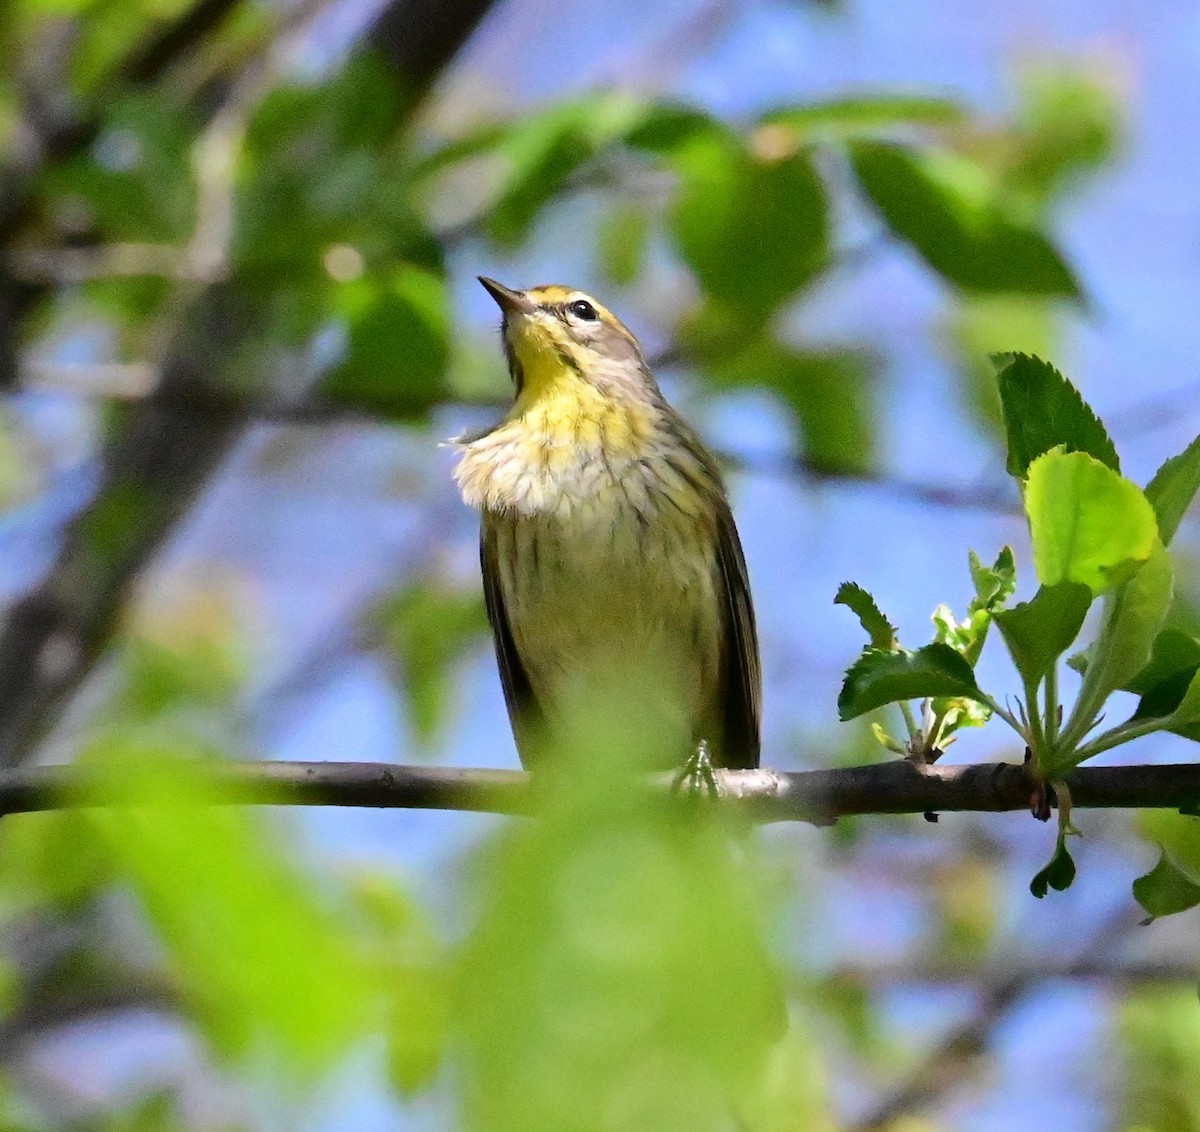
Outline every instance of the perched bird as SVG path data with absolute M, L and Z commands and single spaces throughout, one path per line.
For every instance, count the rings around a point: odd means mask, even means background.
M 481 558 L 485 595 L 508 710 L 522 763 L 537 766 L 564 718 L 594 689 L 610 716 L 655 713 L 682 745 L 655 758 L 660 766 L 678 765 L 704 744 L 715 766 L 747 769 L 758 765 L 761 679 L 756 633 L 745 561 L 718 467 L 697 436 L 664 399 L 634 337 L 618 318 L 593 298 L 572 288 L 552 284 L 518 292 L 485 277 L 479 279 L 503 311 L 502 340 L 515 390 L 514 404 L 499 426 L 459 442 L 462 455 L 454 473 L 465 501 L 482 510 Z

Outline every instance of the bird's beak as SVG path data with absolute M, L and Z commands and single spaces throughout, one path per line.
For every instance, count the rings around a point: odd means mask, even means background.
M 505 315 L 516 313 L 528 315 L 536 309 L 536 305 L 522 292 L 513 290 L 487 277 L 479 276 L 479 281 L 497 303 Z

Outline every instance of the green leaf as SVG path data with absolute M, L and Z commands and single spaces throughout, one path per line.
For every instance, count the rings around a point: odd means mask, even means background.
M 1081 176 L 1109 162 L 1118 144 L 1124 98 L 1108 76 L 1082 60 L 1072 65 L 1061 59 L 1048 59 L 1022 67 L 1017 79 L 1020 97 L 1011 144 L 1014 151 L 1006 156 L 1005 181 L 1040 208 L 1077 186 Z
M 1200 720 L 1200 675 L 1194 673 L 1179 702 L 1171 713 L 1174 724 L 1178 727 L 1185 727 Z
M 825 189 L 807 152 L 795 152 L 775 161 L 759 158 L 724 137 L 712 136 L 693 142 L 676 158 L 682 179 L 670 218 L 670 229 L 682 256 L 708 294 L 760 324 L 785 300 L 811 280 L 826 262 L 829 234 L 828 204 Z
M 140 804 L 81 810 L 80 851 L 104 854 L 144 908 L 148 922 L 172 963 L 173 984 L 219 1048 L 233 1055 L 271 1047 L 304 1081 L 339 1059 L 368 1032 L 373 1014 L 371 973 L 351 934 L 317 896 L 317 886 L 297 869 L 297 854 L 271 836 L 262 811 L 225 804 L 199 766 L 170 756 L 167 749 L 125 738 L 117 731 L 88 753 L 89 764 L 113 780 L 109 790 Z
M 960 696 L 982 701 L 983 694 L 976 683 L 973 670 L 961 654 L 948 645 L 936 641 L 913 652 L 867 649 L 847 673 L 838 700 L 839 719 L 846 721 L 889 703 L 938 696 Z
M 450 327 L 446 281 L 436 274 L 410 264 L 398 264 L 388 276 L 362 278 L 343 284 L 336 303 L 349 323 L 347 355 L 326 378 L 320 392 L 329 399 L 402 419 L 424 411 L 440 397 L 449 356 Z
M 1135 898 L 1151 920 L 1185 911 L 1200 904 L 1200 887 L 1173 865 L 1164 850 L 1153 870 L 1133 881 L 1132 890 Z
M 1024 478 L 1032 461 L 1054 448 L 1061 447 L 1069 452 L 1086 452 L 1117 473 L 1120 469 L 1117 452 L 1103 425 L 1072 384 L 1050 364 L 1037 357 L 1016 353 L 996 354 L 997 377 L 1004 418 L 1008 449 L 1007 470 L 1013 476 Z
M 1012 214 L 1002 201 L 985 170 L 967 157 L 941 149 L 915 149 L 884 142 L 854 141 L 848 146 L 852 165 L 861 186 L 894 234 L 914 247 L 926 262 L 949 282 L 968 292 L 1015 292 L 1078 298 L 1082 292 L 1071 270 L 1047 237 Z
M 697 358 L 713 382 L 722 387 L 757 385 L 771 389 L 795 414 L 802 436 L 806 464 L 833 474 L 868 470 L 871 466 L 875 443 L 874 401 L 871 394 L 876 363 L 871 355 L 853 350 L 797 351 L 747 329 L 744 322 L 732 318 L 727 326 L 718 326 L 722 315 L 709 304 L 701 309 L 680 336 L 688 356 Z M 721 357 L 727 337 L 737 344 L 735 352 Z M 747 334 L 754 336 L 749 345 L 745 345 Z M 706 362 L 705 355 L 717 355 Z
M 1155 638 L 1150 659 L 1146 666 L 1125 686 L 1125 690 L 1145 695 L 1168 679 L 1184 674 L 1189 677 L 1200 665 L 1200 641 L 1186 631 L 1166 626 Z
M 632 148 L 658 154 L 670 155 L 677 154 L 692 144 L 717 136 L 729 136 L 728 129 L 706 112 L 687 105 L 666 102 L 652 104 L 626 133 L 623 140 Z
M 627 775 L 646 755 L 633 753 L 631 767 L 621 765 L 629 746 L 617 752 L 588 719 L 578 740 L 554 752 L 564 773 L 549 776 L 537 821 L 508 824 L 478 855 L 488 883 L 478 886 L 483 905 L 456 964 L 455 1073 L 461 1089 L 464 1127 L 483 1130 L 568 1129 L 574 1132 L 610 1132 L 614 1129 L 687 1129 L 691 1132 L 720 1132 L 741 1097 L 760 1086 L 766 1060 L 786 1025 L 782 990 L 763 936 L 752 857 L 735 850 L 713 815 L 668 805 Z M 598 711 L 590 687 L 581 707 Z M 619 763 L 598 756 L 607 748 Z
M 1052 586 L 1042 586 L 1032 600 L 994 614 L 994 619 L 999 628 L 1018 671 L 1027 684 L 1035 684 L 1043 678 L 1055 661 L 1077 637 L 1092 601 L 1092 592 L 1088 586 L 1074 582 L 1065 582 Z
M 763 115 L 760 120 L 763 124 L 787 126 L 799 136 L 848 137 L 877 134 L 880 129 L 898 125 L 912 125 L 932 127 L 950 126 L 962 121 L 965 116 L 962 104 L 948 98 L 903 94 L 878 93 L 840 98 L 775 109 Z
M 1141 699 L 1133 718 L 1149 718 L 1170 715 L 1178 709 L 1196 674 L 1200 669 L 1200 642 L 1190 634 L 1179 629 L 1169 627 L 1161 630 L 1153 642 L 1150 659 L 1144 668 L 1122 687 L 1126 690 L 1139 694 Z
M 1029 466 L 1025 500 L 1039 582 L 1050 587 L 1064 581 L 1082 582 L 1098 594 L 1125 581 L 1160 545 L 1154 511 L 1139 488 L 1087 453 L 1053 450 L 1037 457 Z
M 617 198 L 610 207 L 600 226 L 596 239 L 597 255 L 600 269 L 606 279 L 617 286 L 627 287 L 635 281 L 642 270 L 648 252 L 651 233 L 650 220 L 646 208 Z
M 898 648 L 897 629 L 891 624 L 880 610 L 873 596 L 867 591 L 855 583 L 845 582 L 840 586 L 834 599 L 834 604 L 843 604 L 850 608 L 857 616 L 864 630 L 869 635 L 872 648 L 893 651 Z
M 1183 452 L 1167 460 L 1159 469 L 1144 491 L 1154 508 L 1158 522 L 1160 536 L 1164 545 L 1169 545 L 1181 521 L 1200 487 L 1200 437 L 1197 437 Z
M 1136 822 L 1139 832 L 1166 854 L 1174 867 L 1191 883 L 1200 885 L 1200 818 L 1165 809 L 1141 810 L 1136 816 Z
M 376 615 L 389 649 L 399 660 L 402 672 L 399 684 L 406 698 L 413 729 L 419 741 L 426 744 L 434 740 L 445 723 L 454 695 L 455 666 L 485 635 L 488 623 L 479 591 L 459 592 L 437 583 L 421 580 L 406 588 L 385 602 Z
M 969 567 L 976 594 L 968 608 L 970 613 L 981 611 L 993 612 L 1004 604 L 1015 593 L 1016 583 L 1015 557 L 1012 548 L 1006 545 L 1001 549 L 992 567 L 984 567 L 973 549 L 968 555 Z
M 555 106 L 512 123 L 494 152 L 504 171 L 501 190 L 485 214 L 487 235 L 502 245 L 513 246 L 527 238 L 533 223 L 544 207 L 559 195 L 573 173 L 627 133 L 633 124 L 642 120 L 643 107 L 624 93 L 602 93 Z
M 1106 598 L 1106 610 L 1085 679 L 1088 687 L 1094 689 L 1098 698 L 1125 686 L 1146 666 L 1152 655 L 1153 646 L 1171 602 L 1173 590 L 1173 572 L 1168 554 L 1156 537 L 1152 554 L 1131 579 Z
M 1061 892 L 1070 887 L 1076 877 L 1076 867 L 1061 834 L 1054 855 L 1046 867 L 1037 873 L 1030 883 L 1030 892 L 1038 899 L 1044 898 L 1050 889 Z

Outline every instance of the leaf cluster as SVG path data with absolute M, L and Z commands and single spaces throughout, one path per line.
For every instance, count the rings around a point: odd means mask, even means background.
M 1036 790 L 1030 805 L 1047 814 L 1050 790 L 1058 796 L 1059 834 L 1054 859 L 1031 883 L 1035 895 L 1068 887 L 1076 874 L 1065 840 L 1072 832 L 1069 795 L 1061 781 L 1069 770 L 1094 756 L 1159 730 L 1200 738 L 1200 641 L 1173 616 L 1173 571 L 1167 548 L 1200 485 L 1200 438 L 1164 464 L 1144 489 L 1122 476 L 1117 451 L 1100 420 L 1072 385 L 1054 367 L 1036 357 L 1010 353 L 994 359 L 1008 447 L 1007 469 L 1019 485 L 1029 526 L 1038 590 L 1029 600 L 1008 605 L 1016 587 L 1015 561 L 1007 546 L 986 569 L 972 551 L 969 561 L 975 592 L 962 623 L 943 605 L 934 614 L 934 640 L 912 651 L 902 648 L 895 630 L 861 586 L 845 583 L 835 599 L 856 612 L 871 642 L 847 673 L 838 702 L 841 718 L 850 719 L 887 704 L 900 704 L 908 733 L 904 745 L 879 730 L 885 745 L 923 763 L 938 758 L 960 728 L 998 716 L 1015 730 L 1025 748 Z M 993 622 L 1024 690 L 1014 705 L 1002 706 L 976 681 L 975 668 Z M 1152 915 L 1200 902 L 1200 891 L 1164 857 L 1157 869 L 1135 885 L 1135 894 Z M 1126 720 L 1102 730 L 1108 699 L 1119 690 L 1140 695 L 1136 711 Z M 1065 662 L 1082 677 L 1072 703 L 1064 703 L 1058 677 Z M 1066 660 L 1096 606 L 1095 632 L 1085 650 Z M 921 701 L 919 724 L 909 701 Z

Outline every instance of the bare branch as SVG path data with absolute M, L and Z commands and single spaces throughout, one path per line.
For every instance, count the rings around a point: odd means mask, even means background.
M 920 766 L 905 759 L 891 762 L 831 770 L 785 772 L 769 769 L 717 772 L 726 795 L 724 803 L 741 809 L 757 822 L 800 821 L 824 825 L 848 815 L 1015 811 L 1028 808 L 1035 785 L 1024 765 L 1006 763 Z M 516 814 L 529 813 L 533 802 L 534 776 L 515 770 L 406 766 L 361 762 L 235 762 L 207 767 L 212 788 L 224 803 L 454 810 Z M 1199 763 L 1079 768 L 1066 777 L 1076 808 L 1177 808 L 1194 806 L 1200 799 Z M 0 771 L 0 814 L 95 805 L 136 804 L 138 799 L 122 780 L 83 764 L 32 766 Z M 654 778 L 658 789 L 669 789 L 670 774 Z

